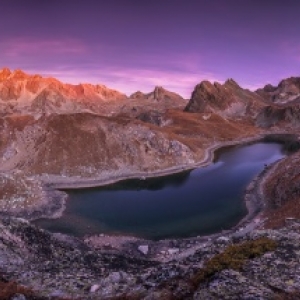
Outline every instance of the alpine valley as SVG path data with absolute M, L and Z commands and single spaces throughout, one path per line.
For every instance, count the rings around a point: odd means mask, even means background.
M 255 91 L 246 90 L 231 78 L 223 83 L 204 81 L 197 84 L 188 100 L 157 85 L 149 94 L 139 91 L 129 96 L 103 85 L 81 84 L 75 85 L 63 83 L 56 79 L 27 74 L 22 71 L 4 68 L 0 72 L 0 289 L 7 289 L 7 295 L 21 294 L 25 297 L 12 299 L 242 299 L 300 299 L 300 170 L 300 135 L 300 77 L 285 78 L 276 86 L 267 85 Z M 289 154 L 279 161 L 269 165 L 248 186 L 244 194 L 249 213 L 237 227 L 213 235 L 155 241 L 129 236 L 102 235 L 79 238 L 59 233 L 51 233 L 32 224 L 33 220 L 44 218 L 58 218 L 64 213 L 67 195 L 62 189 L 102 186 L 125 179 L 154 177 L 176 173 L 210 164 L 214 158 L 214 151 L 225 146 L 240 145 L 257 141 L 282 142 Z

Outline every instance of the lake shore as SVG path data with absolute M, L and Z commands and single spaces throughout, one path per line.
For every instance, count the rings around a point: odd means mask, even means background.
M 129 179 L 143 179 L 155 177 L 165 176 L 209 165 L 214 159 L 216 151 L 217 151 L 225 147 L 236 146 L 240 146 L 257 142 L 264 140 L 266 134 L 260 134 L 255 136 L 238 140 L 218 143 L 212 145 L 206 149 L 204 157 L 202 160 L 194 164 L 176 166 L 171 168 L 152 172 L 139 172 L 127 174 L 118 174 L 118 176 L 105 176 L 94 178 L 85 179 L 83 180 L 77 177 L 75 178 L 60 178 L 48 176 L 47 180 L 43 179 L 43 186 L 47 191 L 46 195 L 50 204 L 54 194 L 60 189 L 74 189 L 94 187 L 102 186 Z M 261 225 L 262 220 L 260 219 L 259 214 L 263 207 L 263 197 L 256 197 L 256 191 L 259 187 L 261 178 L 264 176 L 265 171 L 264 171 L 253 179 L 246 190 L 244 197 L 248 213 L 238 224 L 229 230 L 222 231 L 222 234 L 228 234 L 236 232 L 240 234 L 245 234 Z M 55 210 L 49 217 L 49 210 L 46 217 L 51 218 L 59 218 L 63 213 L 67 199 L 67 193 L 60 191 L 59 192 L 61 196 L 60 207 L 58 208 L 57 203 L 58 199 L 56 193 L 56 201 Z M 34 219 L 38 219 L 41 217 L 33 218 Z
M 66 206 L 66 202 L 68 197 L 67 193 L 60 190 L 67 189 L 76 189 L 102 186 L 129 179 L 139 179 L 143 180 L 147 178 L 165 176 L 209 165 L 214 160 L 216 151 L 225 147 L 236 146 L 241 146 L 261 141 L 269 134 L 259 134 L 254 136 L 236 140 L 216 143 L 210 146 L 206 149 L 202 160 L 196 163 L 171 167 L 167 169 L 150 172 L 134 172 L 108 176 L 106 175 L 92 178 L 84 179 L 77 177 L 70 178 L 46 175 L 38 179 L 41 183 L 44 193 L 40 203 L 37 204 L 39 212 L 33 214 L 35 207 L 29 209 L 32 211 L 27 211 L 24 217 L 32 221 L 38 219 L 45 218 L 54 219 L 62 216 Z M 197 241 L 202 242 L 224 236 L 243 236 L 255 229 L 263 225 L 262 213 L 264 209 L 264 203 L 262 191 L 262 186 L 264 182 L 263 178 L 273 169 L 269 166 L 251 181 L 246 190 L 244 196 L 245 203 L 248 211 L 247 215 L 236 225 L 230 229 L 214 234 L 206 236 L 199 236 L 191 238 L 176 239 L 172 239 L 157 241 L 146 240 L 125 235 L 117 236 L 108 235 L 90 236 L 86 236 L 84 239 L 97 248 L 108 248 L 112 247 L 113 251 L 123 249 L 137 249 L 140 244 L 150 244 L 158 251 L 152 251 L 152 255 L 155 259 L 164 260 L 174 256 L 161 257 L 161 249 L 170 248 L 175 242 L 182 256 L 185 251 L 191 252 L 190 248 L 187 250 L 186 246 L 192 241 Z M 284 135 L 287 133 L 279 133 L 275 133 Z M 135 255 L 139 255 L 138 251 Z

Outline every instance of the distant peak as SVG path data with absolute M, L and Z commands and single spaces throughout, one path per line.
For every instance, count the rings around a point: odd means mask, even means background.
M 153 93 L 156 94 L 166 92 L 166 90 L 161 86 L 155 86 Z
M 25 72 L 24 73 L 21 69 L 17 69 L 13 71 L 13 75 L 26 75 Z
M 5 67 L 0 71 L 0 73 L 7 73 L 11 74 L 11 72 L 9 68 Z
M 210 89 L 214 86 L 213 85 L 210 81 L 206 80 L 205 80 L 201 82 L 200 83 L 197 87 L 201 88 L 202 89 L 206 89 L 204 90 L 209 89 Z
M 231 78 L 227 80 L 226 80 L 224 84 L 222 85 L 226 88 L 237 89 L 243 89 L 240 86 L 236 81 Z
M 299 83 L 300 81 L 300 77 L 291 77 L 281 80 L 279 84 L 278 83 L 278 87 L 282 87 L 297 83 Z
M 225 81 L 224 85 L 226 86 L 227 85 L 233 85 L 239 87 L 239 86 L 235 80 L 231 78 L 229 78 L 229 79 Z
M 135 92 L 130 96 L 139 95 L 146 95 L 144 93 L 139 90 Z
M 11 77 L 15 79 L 24 79 L 28 77 L 28 75 L 21 70 L 19 69 L 14 70 L 11 74 Z
M 156 86 L 153 92 L 154 95 L 154 99 L 158 100 L 162 94 L 166 93 L 167 91 L 161 86 Z
M 276 90 L 276 87 L 272 86 L 274 85 L 268 84 L 264 86 L 263 90 L 266 92 L 272 92 Z
M 128 97 L 131 99 L 143 99 L 145 96 L 145 94 L 139 90 L 136 92 L 135 92 Z
M 0 72 L 0 80 L 4 80 L 8 78 L 11 74 L 11 73 L 10 69 L 5 67 L 6 68 L 3 68 Z

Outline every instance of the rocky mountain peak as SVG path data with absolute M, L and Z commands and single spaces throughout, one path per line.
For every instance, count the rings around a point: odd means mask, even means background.
M 274 92 L 276 89 L 277 88 L 270 84 L 266 84 L 268 85 L 264 85 L 266 86 L 262 89 L 266 92 Z
M 279 104 L 285 104 L 292 101 L 296 101 L 300 100 L 300 77 L 291 77 L 280 81 L 280 82 L 277 87 L 275 87 L 269 84 L 267 85 L 262 89 L 258 89 L 256 92 L 263 97 L 266 101 Z
M 245 116 L 247 111 L 251 111 L 251 114 L 255 114 L 258 108 L 262 106 L 262 99 L 258 94 L 242 88 L 232 79 L 228 79 L 223 85 L 217 82 L 213 84 L 208 81 L 203 81 L 194 88 L 191 99 L 185 109 L 188 112 L 211 113 L 215 113 L 227 117 L 238 117 Z
M 11 74 L 11 73 L 10 69 L 5 67 L 6 68 L 3 68 L 0 72 L 0 81 L 3 81 L 7 79 Z
M 159 100 L 161 94 L 163 94 L 167 91 L 161 86 L 157 86 L 154 88 L 153 95 L 154 95 L 154 99 Z
M 16 69 L 16 70 L 12 72 L 11 77 L 11 78 L 19 80 L 28 78 L 30 76 L 26 74 L 26 73 L 19 69 Z
M 138 91 L 136 92 L 132 94 L 131 94 L 129 98 L 132 99 L 137 99 L 141 100 L 145 98 L 146 95 L 142 92 L 140 91 Z
M 284 80 L 283 80 L 279 83 L 278 88 L 281 89 L 281 92 L 286 93 L 289 95 L 299 95 L 300 93 L 300 77 L 291 77 Z
M 225 87 L 229 86 L 237 88 L 241 88 L 240 87 L 236 81 L 231 78 L 227 80 L 226 80 L 224 84 Z
M 167 90 L 165 89 L 161 86 L 155 86 L 154 91 L 153 90 L 154 94 L 156 92 L 163 92 Z
M 167 100 L 183 100 L 183 98 L 179 95 L 173 92 L 167 90 L 161 86 L 155 86 L 154 90 L 152 92 L 148 93 L 144 93 L 140 91 L 138 91 L 134 93 L 130 96 L 130 99 L 151 100 L 154 100 L 159 102 Z
M 206 81 L 202 81 L 201 83 L 196 86 L 195 90 L 201 89 L 204 90 L 209 90 L 213 89 L 213 85 L 210 81 L 204 80 Z

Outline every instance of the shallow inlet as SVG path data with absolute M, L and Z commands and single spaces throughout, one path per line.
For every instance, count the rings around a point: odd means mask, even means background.
M 132 235 L 152 239 L 187 237 L 214 233 L 234 226 L 248 213 L 243 198 L 243 192 L 252 179 L 269 164 L 284 157 L 283 145 L 278 143 L 265 143 L 261 142 L 245 146 L 227 147 L 216 152 L 215 161 L 208 166 L 173 175 L 143 180 L 127 180 L 103 187 L 74 190 L 68 190 L 69 198 L 66 209 L 62 218 L 54 220 L 43 219 L 34 222 L 42 227 L 53 232 L 60 232 L 78 236 L 99 234 Z

